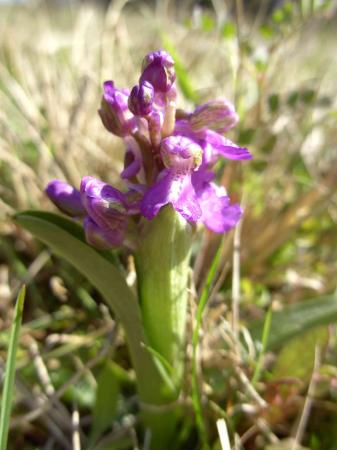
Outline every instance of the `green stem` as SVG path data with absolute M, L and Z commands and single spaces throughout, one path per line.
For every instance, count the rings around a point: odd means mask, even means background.
M 179 414 L 179 407 L 173 407 L 180 394 L 185 357 L 184 350 L 188 292 L 189 265 L 192 236 L 190 225 L 175 212 L 171 206 L 164 207 L 154 220 L 146 224 L 136 256 L 136 266 L 140 304 L 145 333 L 149 346 L 148 350 L 163 376 L 163 380 L 168 380 L 157 393 L 158 397 L 156 403 L 162 403 L 163 409 L 162 414 L 154 410 L 150 419 L 158 430 L 158 435 L 153 437 L 151 448 L 174 449 L 174 444 L 169 435 L 173 433 Z M 147 412 L 148 417 L 151 406 Z

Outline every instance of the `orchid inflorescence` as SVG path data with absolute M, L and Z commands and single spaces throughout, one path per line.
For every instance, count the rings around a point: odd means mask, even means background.
M 152 220 L 165 205 L 169 204 L 188 221 L 193 223 L 200 222 L 214 232 L 221 233 L 229 231 L 239 220 L 243 212 L 238 204 L 231 204 L 225 188 L 214 183 L 215 173 L 212 169 L 221 156 L 233 160 L 251 159 L 250 151 L 233 143 L 222 135 L 236 125 L 238 117 L 233 106 L 226 100 L 210 101 L 198 107 L 191 113 L 176 108 L 176 77 L 173 58 L 166 52 L 161 50 L 148 54 L 144 59 L 139 84 L 131 90 L 116 88 L 113 81 L 106 81 L 99 114 L 106 129 L 124 140 L 125 146 L 125 160 L 121 178 L 126 182 L 127 190 L 123 192 L 91 176 L 87 176 L 82 179 L 79 191 L 64 181 L 52 180 L 46 188 L 47 195 L 61 211 L 75 218 L 82 219 L 87 242 L 100 249 L 108 249 L 130 244 L 135 228 L 146 219 Z

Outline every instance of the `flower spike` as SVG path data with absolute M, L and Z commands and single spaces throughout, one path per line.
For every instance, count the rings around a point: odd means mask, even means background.
M 163 49 L 145 55 L 138 84 L 130 90 L 116 88 L 113 81 L 106 81 L 103 86 L 103 94 L 99 114 L 104 125 L 108 131 L 123 139 L 125 148 L 124 167 L 120 174 L 127 187 L 125 193 L 93 177 L 83 177 L 79 191 L 62 181 L 55 180 L 47 186 L 46 193 L 59 209 L 76 218 L 84 218 L 84 229 L 88 242 L 101 249 L 125 245 L 133 247 L 138 239 L 134 230 L 143 230 L 144 219 L 151 220 L 167 205 L 171 205 L 186 221 L 203 223 L 207 228 L 217 233 L 223 233 L 235 226 L 242 214 L 239 204 L 231 204 L 225 188 L 216 185 L 213 167 L 221 157 L 231 160 L 247 160 L 253 157 L 247 149 L 236 144 L 223 135 L 237 124 L 238 116 L 233 105 L 225 99 L 211 100 L 199 106 L 191 113 L 177 109 L 177 89 L 173 57 Z

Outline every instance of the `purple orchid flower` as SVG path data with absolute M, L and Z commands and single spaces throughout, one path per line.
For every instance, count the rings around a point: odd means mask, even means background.
M 87 241 L 97 247 L 102 249 L 120 247 L 125 239 L 130 219 L 130 211 L 133 215 L 139 210 L 135 202 L 131 206 L 129 200 L 128 195 L 121 192 L 108 184 L 89 176 L 82 178 L 80 190 L 82 202 L 87 212 L 88 216 L 84 222 L 84 227 Z
M 170 204 L 186 219 L 193 222 L 200 221 L 211 230 L 220 233 L 227 231 L 235 225 L 242 215 L 242 211 L 239 205 L 230 205 L 230 201 L 224 188 L 216 186 L 212 181 L 215 176 L 214 172 L 207 171 L 206 165 L 201 164 L 202 149 L 194 142 L 184 136 L 173 136 L 162 140 L 161 154 L 166 167 L 155 184 L 144 195 L 141 207 L 142 214 L 150 220 L 156 215 L 163 206 Z
M 90 176 L 87 176 L 82 179 L 80 189 L 82 203 L 86 209 L 88 215 L 100 226 L 107 229 L 122 228 L 126 226 L 128 218 L 127 213 L 127 203 L 125 194 L 124 194 L 110 185 Z
M 93 177 L 83 177 L 80 192 L 63 181 L 55 180 L 47 186 L 46 193 L 59 209 L 73 217 L 84 217 L 84 230 L 88 242 L 99 249 L 114 248 L 130 242 L 131 230 L 141 224 L 144 218 L 151 220 L 158 214 L 161 208 L 169 204 L 188 221 L 201 223 L 214 232 L 223 233 L 234 227 L 243 214 L 239 204 L 231 204 L 225 189 L 215 184 L 215 172 L 211 169 L 221 157 L 231 160 L 248 160 L 253 158 L 247 149 L 236 144 L 223 135 L 237 124 L 238 116 L 232 104 L 226 100 L 213 100 L 199 106 L 191 113 L 176 110 L 177 93 L 175 79 L 174 60 L 167 52 L 160 50 L 148 54 L 144 59 L 139 84 L 132 89 L 117 89 L 112 81 L 106 81 L 103 86 L 103 95 L 99 114 L 107 130 L 123 139 L 125 146 L 124 168 L 120 176 L 126 183 L 128 190 L 123 192 Z
M 223 136 L 212 130 L 208 129 L 193 130 L 188 120 L 183 119 L 176 121 L 174 134 L 186 136 L 198 143 L 203 148 L 206 159 L 208 163 L 215 163 L 220 155 L 221 156 L 233 160 L 247 160 L 253 158 L 247 148 L 241 147 L 231 141 Z
M 200 146 L 188 138 L 181 136 L 171 136 L 164 139 L 161 144 L 161 154 L 163 162 L 166 168 L 160 174 L 157 181 L 146 193 L 143 198 L 141 205 L 141 213 L 150 220 L 154 218 L 158 213 L 160 208 L 170 203 L 184 218 L 193 222 L 197 221 L 201 216 L 201 210 L 199 205 L 192 185 L 191 174 L 201 163 L 202 157 L 202 150 Z

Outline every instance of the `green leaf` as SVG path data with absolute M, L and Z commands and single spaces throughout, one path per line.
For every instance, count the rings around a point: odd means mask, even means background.
M 151 347 L 144 344 L 144 346 L 151 354 L 157 366 L 159 371 L 164 379 L 168 385 L 172 387 L 172 390 L 176 390 L 172 379 L 174 374 L 174 370 L 172 366 L 161 354 Z
M 314 367 L 315 353 L 316 346 L 326 346 L 328 339 L 328 331 L 327 327 L 315 327 L 315 329 L 308 331 L 299 337 L 290 340 L 282 349 L 279 354 L 275 365 L 272 371 L 272 378 L 277 379 L 284 378 L 289 376 L 299 378 L 305 382 L 309 382 Z
M 15 377 L 15 373 L 16 355 L 18 347 L 20 331 L 22 319 L 25 296 L 26 290 L 24 285 L 19 292 L 15 308 L 13 322 L 11 330 L 6 367 L 2 397 L 1 406 L 0 429 L 0 450 L 6 450 L 7 448 L 8 433 L 11 409 L 12 405 L 13 389 Z
M 202 323 L 203 314 L 205 310 L 211 291 L 221 260 L 225 240 L 223 237 L 212 261 L 200 299 L 197 307 L 196 318 L 192 336 L 192 401 L 196 417 L 196 423 L 198 428 L 200 439 L 202 443 L 202 448 L 205 450 L 209 449 L 208 439 L 206 426 L 204 420 L 202 409 L 201 394 L 199 386 L 198 371 L 198 362 L 197 360 L 199 344 L 199 334 Z
M 337 322 L 337 297 L 332 295 L 310 300 L 291 306 L 286 307 L 281 311 L 274 312 L 271 321 L 270 332 L 267 345 L 267 350 L 275 350 L 279 348 L 292 338 L 298 336 L 315 327 L 332 323 Z M 254 322 L 250 328 L 251 334 L 254 340 L 261 340 L 264 324 L 264 319 Z
M 272 317 L 272 305 L 270 305 L 269 309 L 265 317 L 263 328 L 262 336 L 262 340 L 261 342 L 262 346 L 261 351 L 258 358 L 254 373 L 252 380 L 253 387 L 254 386 L 255 386 L 259 379 L 261 374 L 263 363 L 264 358 L 270 332 L 271 321 Z
M 93 444 L 112 423 L 117 409 L 118 397 L 120 389 L 118 381 L 115 375 L 115 367 L 108 361 L 103 368 L 98 377 L 97 384 L 96 399 L 93 411 L 93 419 L 90 437 L 90 442 L 89 446 Z
M 27 211 L 16 215 L 15 221 L 29 231 L 36 237 L 51 248 L 55 253 L 69 261 L 73 265 L 94 285 L 102 295 L 111 309 L 116 315 L 124 328 L 134 367 L 137 374 L 138 388 L 140 396 L 144 401 L 156 403 L 163 400 L 160 396 L 160 386 L 162 386 L 162 379 L 151 356 L 143 347 L 141 343 L 146 343 L 139 305 L 133 293 L 127 285 L 122 275 L 112 262 L 111 256 L 106 253 L 101 253 L 90 246 L 84 241 L 83 232 L 80 226 L 68 219 L 51 213 L 35 211 Z M 153 387 L 157 385 L 158 391 Z

